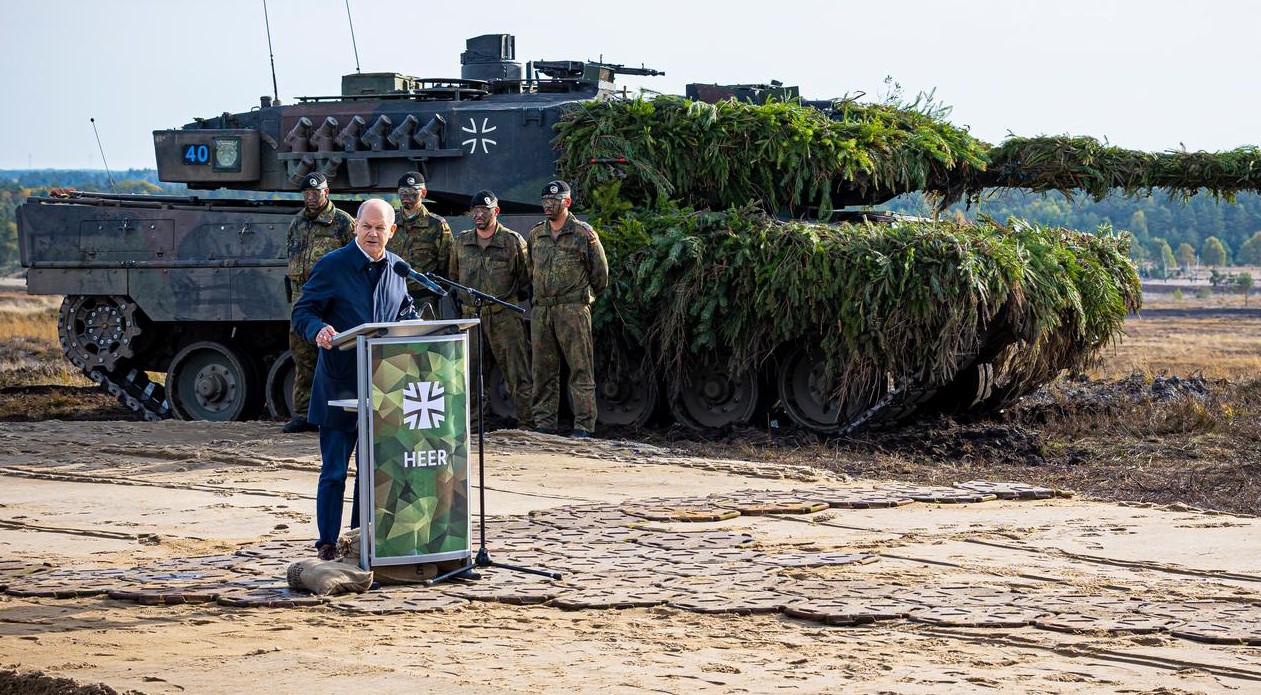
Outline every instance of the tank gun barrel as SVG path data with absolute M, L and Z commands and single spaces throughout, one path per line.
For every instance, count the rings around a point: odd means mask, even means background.
M 601 64 L 617 74 L 643 76 L 664 76 L 666 72 L 646 67 L 642 64 L 639 68 L 626 66 L 621 64 Z
M 566 61 L 536 61 L 532 63 L 534 70 L 554 79 L 591 79 L 595 76 L 604 81 L 611 81 L 615 75 L 662 76 L 666 72 L 641 66 L 637 68 L 619 64 L 597 62 L 564 60 Z

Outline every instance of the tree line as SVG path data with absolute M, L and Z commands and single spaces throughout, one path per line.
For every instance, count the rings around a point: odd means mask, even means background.
M 1158 191 L 1147 197 L 1128 198 L 1117 193 L 1096 201 L 1084 196 L 1069 197 L 1059 193 L 1036 194 L 1014 189 L 993 190 L 976 205 L 951 207 L 946 213 L 961 219 L 985 215 L 1001 222 L 1012 216 L 1040 224 L 1083 230 L 1094 230 L 1105 224 L 1134 236 L 1130 254 L 1145 275 L 1158 277 L 1171 275 L 1197 266 L 1218 267 L 1241 265 L 1261 266 L 1261 194 L 1241 193 L 1232 204 L 1202 193 L 1187 200 L 1172 200 Z M 908 214 L 927 215 L 932 208 L 921 194 L 910 194 L 891 201 L 885 207 Z
M 1096 201 L 1084 196 L 1069 197 L 1058 193 L 1037 194 L 1011 189 L 991 191 L 976 204 L 952 206 L 945 214 L 961 219 L 975 219 L 981 214 L 1002 222 L 1013 216 L 1039 224 L 1091 231 L 1104 225 L 1133 234 L 1130 254 L 1146 276 L 1165 277 L 1198 266 L 1213 268 L 1240 265 L 1261 266 L 1261 194 L 1241 193 L 1234 202 L 1219 201 L 1203 193 L 1186 201 L 1172 200 L 1158 192 L 1148 197 L 1129 198 L 1115 194 Z M 189 195 L 186 185 L 159 182 L 153 169 L 130 169 L 111 176 L 104 171 L 44 170 L 0 171 L 0 272 L 11 272 L 19 266 L 15 210 L 28 196 L 44 194 L 53 187 L 73 187 L 80 190 L 111 191 L 119 193 Z M 908 214 L 931 216 L 932 206 L 921 193 L 904 195 L 878 207 Z M 218 191 L 213 195 L 225 197 L 280 197 L 276 194 Z

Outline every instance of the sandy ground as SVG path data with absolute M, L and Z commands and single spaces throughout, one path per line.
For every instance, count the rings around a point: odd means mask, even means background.
M 788 501 L 875 494 L 880 482 L 849 480 L 809 469 L 776 469 L 756 462 L 703 460 L 632 442 L 578 442 L 512 431 L 490 433 L 486 448 L 488 548 L 496 561 L 565 572 L 559 582 L 492 566 L 480 581 L 380 590 L 308 607 L 243 607 L 218 604 L 144 605 L 99 594 L 65 599 L 22 594 L 52 572 L 83 579 L 147 567 L 191 567 L 250 548 L 281 548 L 293 558 L 310 556 L 318 456 L 315 435 L 282 435 L 275 423 L 53 423 L 0 424 L 0 568 L 9 590 L 0 595 L 0 668 L 147 693 L 455 691 L 478 693 L 593 692 L 1185 693 L 1261 692 L 1261 647 L 1261 575 L 1261 522 L 1257 518 L 1057 497 L 954 504 L 918 502 L 890 508 L 797 510 Z M 622 513 L 625 509 L 691 511 L 745 509 L 736 518 L 703 522 L 655 521 Z M 361 603 L 374 594 L 394 601 L 392 612 L 378 615 Z M 284 564 L 275 564 L 263 581 L 284 585 Z M 600 607 L 609 595 L 639 597 L 615 607 Z M 19 692 L 11 671 L 0 690 Z

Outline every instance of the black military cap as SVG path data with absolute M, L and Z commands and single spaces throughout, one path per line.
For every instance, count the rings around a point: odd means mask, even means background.
M 470 207 L 476 207 L 483 206 L 489 208 L 493 208 L 498 206 L 498 202 L 496 194 L 491 191 L 483 189 L 473 195 L 470 203 Z
M 398 188 L 413 188 L 418 189 L 425 186 L 425 179 L 421 173 L 412 171 L 406 173 L 398 180 Z
M 319 172 L 313 172 L 304 176 L 299 189 L 303 191 L 313 189 L 328 189 L 328 185 L 326 176 Z
M 542 198 L 562 198 L 569 197 L 571 193 L 570 187 L 564 180 L 554 180 L 544 186 L 541 195 Z

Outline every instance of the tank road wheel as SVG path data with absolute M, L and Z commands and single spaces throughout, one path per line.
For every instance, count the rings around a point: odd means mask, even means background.
M 657 383 L 647 362 L 642 356 L 620 349 L 612 350 L 613 354 L 603 354 L 597 348 L 595 374 L 596 382 L 597 420 L 600 425 L 641 427 L 649 421 L 656 410 L 658 401 Z
M 171 362 L 167 380 L 167 393 L 173 413 L 182 420 L 209 420 L 216 421 L 245 420 L 255 416 L 262 399 L 258 384 L 257 370 L 253 362 L 237 350 L 217 342 L 195 342 L 182 349 Z
M 516 420 L 517 416 L 509 387 L 504 374 L 498 363 L 492 362 L 484 374 L 485 384 L 485 391 L 488 407 L 487 413 L 502 419 L 509 420 Z M 471 387 L 476 388 L 475 383 Z
M 782 362 L 777 377 L 778 389 L 781 403 L 788 416 L 799 426 L 821 434 L 835 434 L 840 432 L 853 420 L 873 406 L 883 393 L 880 389 L 874 389 L 867 397 L 841 402 L 832 397 L 837 385 L 834 379 L 825 378 L 826 370 L 825 360 L 817 351 L 795 347 Z
M 125 297 L 67 296 L 61 306 L 58 325 L 59 340 L 65 354 L 76 366 L 88 373 L 97 367 L 111 372 L 119 359 L 131 357 L 133 353 L 132 344 L 140 332 L 136 314 L 136 305 Z
M 682 377 L 670 385 L 670 408 L 676 420 L 695 429 L 720 428 L 748 423 L 754 420 L 761 406 L 761 389 L 756 369 L 733 375 L 723 366 L 706 362 L 692 362 L 685 367 Z
M 291 417 L 293 410 L 293 398 L 294 364 L 291 352 L 286 350 L 273 362 L 268 374 L 266 384 L 266 405 L 270 416 L 274 419 L 287 419 Z

